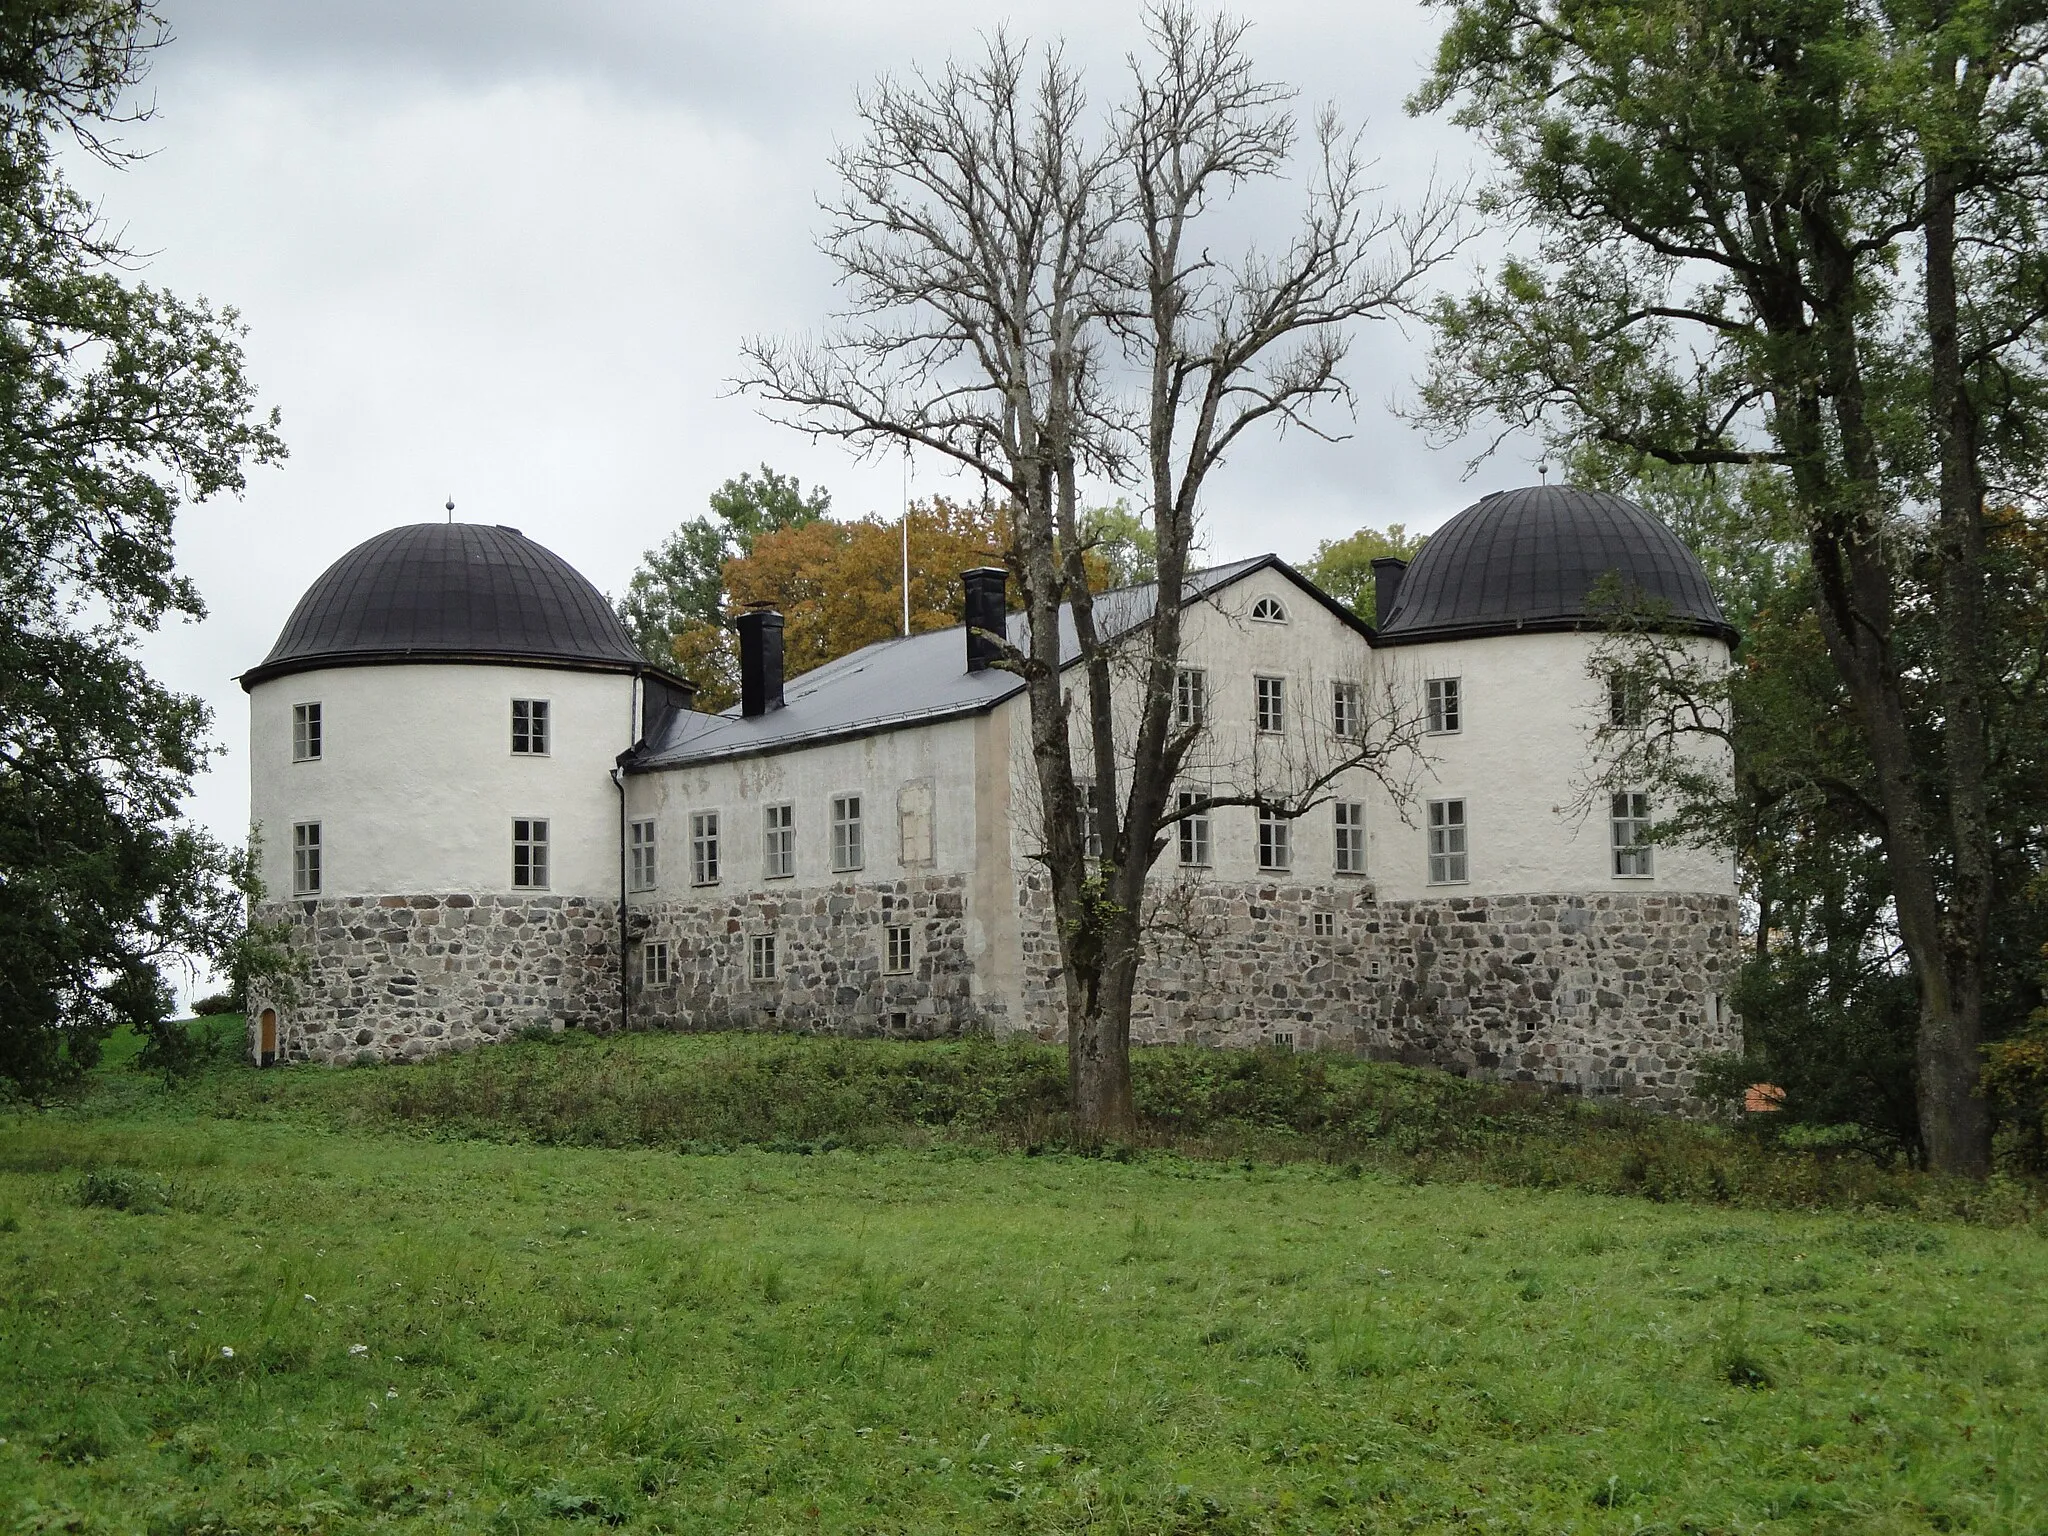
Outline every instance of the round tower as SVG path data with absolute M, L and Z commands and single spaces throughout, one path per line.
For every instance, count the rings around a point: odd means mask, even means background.
M 620 807 L 611 769 L 637 737 L 641 679 L 651 672 L 598 589 L 559 556 L 509 527 L 433 522 L 388 530 L 342 555 L 305 593 L 267 657 L 239 679 L 250 698 L 251 813 L 265 895 L 258 919 L 286 923 L 302 975 L 251 989 L 251 1052 L 264 1061 L 413 1057 L 530 1028 L 608 1022 L 617 1009 Z

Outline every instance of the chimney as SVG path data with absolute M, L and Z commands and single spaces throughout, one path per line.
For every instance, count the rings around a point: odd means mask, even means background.
M 1392 557 L 1379 557 L 1370 562 L 1375 584 L 1375 628 L 1385 628 L 1395 609 L 1408 561 Z
M 740 643 L 741 701 L 743 717 L 753 718 L 783 707 L 783 616 L 768 602 L 756 602 L 735 621 Z
M 1007 571 L 999 567 L 979 567 L 963 572 L 964 604 L 964 621 L 967 627 L 966 651 L 967 669 L 970 673 L 985 670 L 1003 654 L 1001 640 L 1006 634 L 1007 601 L 1006 597 Z

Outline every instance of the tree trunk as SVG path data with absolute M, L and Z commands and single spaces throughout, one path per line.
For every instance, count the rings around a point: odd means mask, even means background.
M 1099 971 L 1085 978 L 1070 970 L 1067 990 L 1070 1079 L 1074 1135 L 1085 1146 L 1133 1142 L 1137 1128 L 1130 1067 L 1130 1020 L 1138 959 L 1135 933 L 1125 936 L 1122 914 L 1109 915 Z

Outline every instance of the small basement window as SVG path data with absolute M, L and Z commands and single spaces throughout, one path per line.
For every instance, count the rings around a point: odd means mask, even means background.
M 322 704 L 318 702 L 294 704 L 292 723 L 292 760 L 299 762 L 320 760 L 323 755 L 323 727 Z
M 1312 936 L 1321 938 L 1334 937 L 1335 931 L 1334 913 L 1322 911 L 1312 913 Z
M 549 755 L 550 706 L 547 700 L 515 699 L 512 704 L 511 752 L 516 755 Z
M 669 985 L 671 977 L 670 947 L 666 941 L 650 941 L 643 946 L 642 957 L 643 985 L 650 987 Z

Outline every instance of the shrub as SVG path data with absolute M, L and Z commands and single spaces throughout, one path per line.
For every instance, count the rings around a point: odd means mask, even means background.
M 200 1017 L 213 1017 L 242 1011 L 242 1003 L 232 992 L 220 992 L 197 1000 L 191 1005 L 194 1015 Z
M 2022 1034 L 1990 1045 L 1985 1050 L 1986 1063 L 1982 1077 L 1983 1089 L 1993 1108 L 1999 1131 L 2000 1157 L 2017 1171 L 2037 1173 L 2048 1172 L 2048 1026 L 2038 1025 Z

